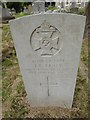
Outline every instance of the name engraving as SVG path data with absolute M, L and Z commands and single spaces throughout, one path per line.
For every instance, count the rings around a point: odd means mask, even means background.
M 43 74 L 46 73 L 57 73 L 57 71 L 61 71 L 63 62 L 64 62 L 64 59 L 56 59 L 50 60 L 46 60 L 42 59 L 44 60 L 36 59 L 38 60 L 33 59 L 32 62 L 32 67 L 27 66 L 29 67 L 25 70 L 28 70 L 29 73 L 34 73 L 32 74 L 39 73 L 41 74 L 42 72 Z

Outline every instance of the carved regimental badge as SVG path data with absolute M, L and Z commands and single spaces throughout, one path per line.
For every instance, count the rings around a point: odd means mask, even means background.
M 51 25 L 45 20 L 41 25 L 42 26 L 37 27 L 32 33 L 30 39 L 30 43 L 33 50 L 39 55 L 43 57 L 50 57 L 57 54 L 57 53 L 61 51 L 62 45 L 62 39 L 60 31 L 58 29 Z

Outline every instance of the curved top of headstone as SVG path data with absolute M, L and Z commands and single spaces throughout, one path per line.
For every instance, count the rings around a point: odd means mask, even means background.
M 58 16 L 56 15 L 60 16 L 59 15 L 70 17 L 69 16 L 75 17 L 73 16 L 79 17 L 86 18 L 86 16 L 76 14 L 70 13 L 50 13 L 44 12 L 42 15 L 41 13 L 29 15 L 17 18 L 13 20 L 10 20 L 10 22 L 13 21 L 15 21 L 28 18 L 29 16 L 31 18 L 37 16 L 46 16 L 49 15 L 47 16 L 51 15 L 49 16 L 54 15 Z
M 30 30 L 29 31 L 28 29 L 30 36 L 30 45 L 33 51 L 38 55 L 42 57 L 51 57 L 55 55 L 56 55 L 62 51 L 63 45 L 63 37 L 61 36 L 65 35 L 64 31 L 65 27 L 71 31 L 72 31 L 73 28 L 75 33 L 76 32 L 80 29 L 77 30 L 78 23 L 80 27 L 81 28 L 83 27 L 82 23 L 85 19 L 87 17 L 80 15 L 73 14 L 61 13 L 55 13 L 51 14 L 46 13 L 42 14 L 36 14 L 23 17 L 19 18 L 18 18 L 15 20 L 11 20 L 10 25 L 11 23 L 14 27 L 12 28 L 19 29 L 19 33 L 21 31 L 20 28 L 25 28 L 27 25 L 26 32 L 28 28 L 29 29 L 28 26 L 30 26 Z M 75 26 L 76 27 L 72 27 L 73 23 Z M 75 22 L 76 19 L 78 22 L 79 23 Z M 28 33 L 27 31 L 26 35 Z M 58 19 L 53 19 L 56 18 Z

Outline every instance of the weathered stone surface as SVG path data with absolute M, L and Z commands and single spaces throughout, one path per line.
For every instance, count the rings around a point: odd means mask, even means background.
M 71 108 L 73 101 L 74 92 L 75 88 L 76 81 L 78 68 L 80 57 L 80 52 L 81 48 L 84 29 L 85 23 L 85 17 L 83 16 L 71 14 L 60 14 L 56 13 L 58 14 L 41 14 L 29 16 L 10 21 L 10 26 L 13 37 L 19 63 L 24 82 L 28 97 L 30 101 L 31 106 L 58 106 L 66 108 Z

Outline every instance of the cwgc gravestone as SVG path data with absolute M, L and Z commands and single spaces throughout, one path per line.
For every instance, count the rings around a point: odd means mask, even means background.
M 2 11 L 2 20 L 8 20 L 16 18 L 10 14 L 9 9 L 0 7 L 0 11 Z
M 81 6 L 80 7 L 84 8 L 85 6 L 84 2 L 81 2 Z
M 28 10 L 25 6 L 24 9 L 24 13 L 28 13 Z
M 31 3 L 28 7 L 28 12 L 30 15 L 32 11 L 32 7 Z
M 32 5 L 32 12 L 34 13 L 38 13 L 45 12 L 45 1 L 43 0 L 39 1 L 38 3 L 38 1 L 34 1 Z
M 14 8 L 12 8 L 11 11 L 11 12 L 13 16 L 16 12 Z
M 64 14 L 66 13 L 61 14 L 57 13 L 49 14 L 44 13 L 46 14 L 41 14 L 33 15 L 17 19 L 10 22 L 10 26 L 13 37 L 18 59 L 19 61 L 20 68 L 23 78 L 27 94 L 30 101 L 31 106 L 35 107 L 35 106 L 39 107 L 46 106 L 44 107 L 51 106 L 57 106 L 65 108 L 71 108 L 72 106 L 74 93 L 76 82 L 78 68 L 80 57 L 80 53 L 82 42 L 83 35 L 84 31 L 85 21 L 85 17 L 83 16 L 71 14 Z
M 65 8 L 65 1 L 62 1 L 61 4 L 61 8 Z
M 76 4 L 76 2 L 72 2 L 71 6 L 70 7 L 70 12 L 73 13 L 77 13 L 78 12 L 78 8 Z

